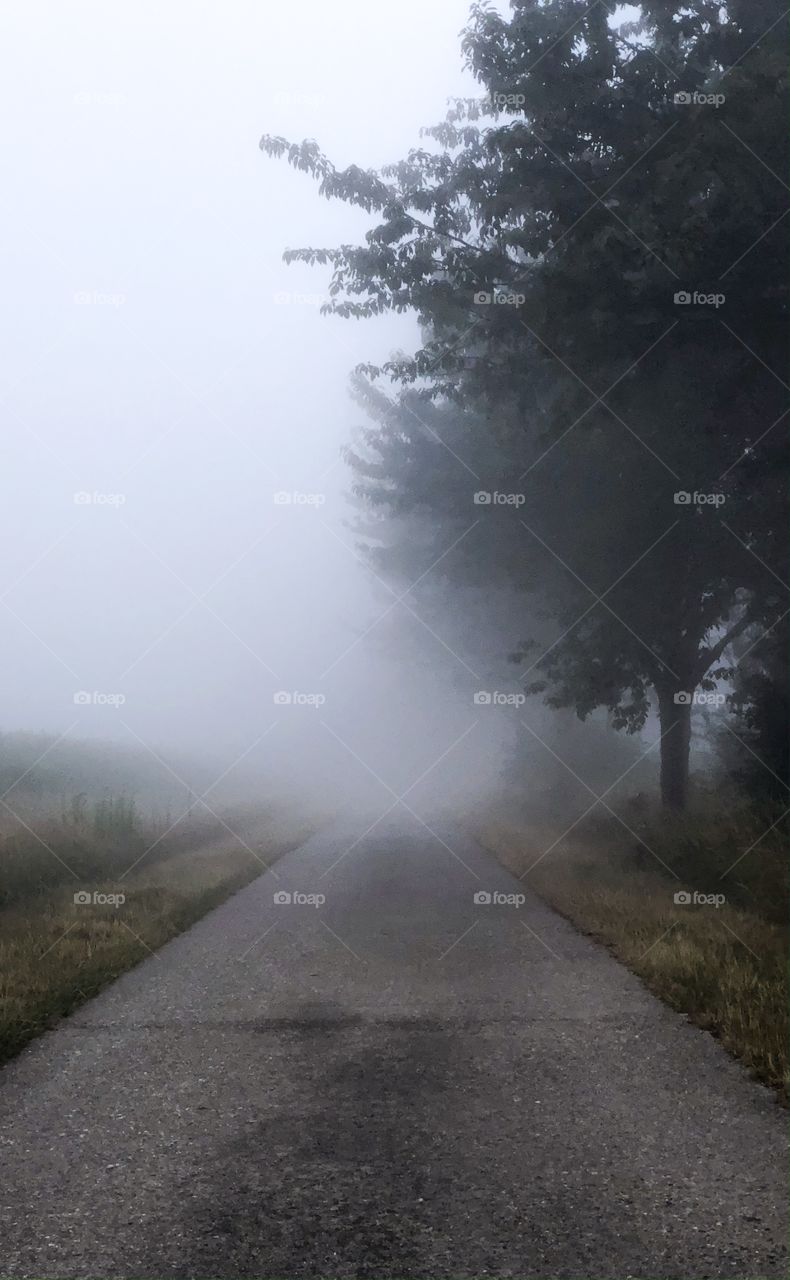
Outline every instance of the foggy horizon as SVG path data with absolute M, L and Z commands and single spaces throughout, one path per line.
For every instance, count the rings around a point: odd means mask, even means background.
M 122 740 L 129 746 L 209 756 L 223 770 L 265 734 L 259 753 L 245 757 L 273 787 L 309 753 L 314 783 L 368 788 L 372 777 L 315 721 L 322 719 L 401 791 L 473 725 L 475 677 L 453 654 L 454 638 L 432 636 L 361 561 L 346 499 L 351 481 L 340 454 L 363 416 L 349 397 L 349 372 L 363 358 L 385 358 L 417 338 L 416 322 L 405 316 L 352 325 L 320 315 L 329 273 L 283 264 L 285 247 L 355 238 L 369 219 L 315 198 L 303 176 L 275 170 L 257 148 L 262 131 L 321 136 L 339 160 L 380 164 L 418 140 L 420 125 L 442 118 L 449 97 L 475 89 L 456 48 L 466 3 L 434 11 L 420 64 L 412 43 L 388 32 L 384 64 L 375 56 L 385 38 L 362 4 L 347 15 L 367 40 L 365 57 L 338 39 L 325 6 L 308 5 L 313 37 L 297 84 L 287 70 L 293 22 L 249 3 L 191 26 L 188 63 L 178 58 L 178 8 L 159 15 L 157 42 L 144 41 L 153 10 L 147 5 L 111 18 L 99 5 L 82 5 L 80 23 L 57 15 L 27 48 L 48 66 L 46 81 L 20 58 L 6 68 L 4 93 L 14 110 L 12 175 L 16 193 L 5 263 L 12 296 L 4 404 L 13 430 L 6 465 L 6 640 L 16 677 L 5 698 L 3 728 Z M 391 649 L 402 630 L 410 630 L 424 670 L 400 661 L 393 691 Z M 326 698 L 323 707 L 273 704 L 279 690 Z M 33 14 L 5 7 L 7 35 L 23 36 Z M 500 731 L 479 725 L 474 751 L 500 752 Z M 399 62 L 408 57 L 412 69 L 404 91 Z

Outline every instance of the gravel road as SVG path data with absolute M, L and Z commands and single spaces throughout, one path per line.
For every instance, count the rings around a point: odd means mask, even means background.
M 766 1278 L 786 1275 L 787 1186 L 785 1113 L 708 1036 L 656 1001 L 631 974 L 539 901 L 474 903 L 474 893 L 521 894 L 525 889 L 468 838 L 440 829 L 438 839 L 416 823 L 411 828 L 378 826 L 357 844 L 340 830 L 318 835 L 23 1052 L 1 1075 L 3 1188 L 0 1233 L 4 1277 L 226 1278 L 363 1277 L 408 1280 L 477 1280 L 481 1277 L 676 1280 L 706 1277 Z M 295 895 L 325 895 L 325 903 L 293 901 Z

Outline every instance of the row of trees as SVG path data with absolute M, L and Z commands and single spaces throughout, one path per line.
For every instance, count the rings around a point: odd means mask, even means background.
M 441 125 L 424 130 L 428 143 L 384 170 L 336 169 L 314 143 L 263 137 L 262 149 L 313 175 L 322 195 L 363 207 L 376 222 L 361 245 L 288 251 L 285 258 L 332 266 L 329 312 L 355 318 L 412 309 L 420 320 L 422 340 L 417 352 L 357 370 L 355 386 L 373 421 L 350 457 L 381 569 L 419 572 L 450 546 L 441 570 L 465 582 L 499 578 L 534 596 L 553 621 L 552 643 L 514 635 L 514 652 L 527 666 L 527 687 L 556 707 L 573 706 L 581 717 L 605 706 L 617 728 L 637 731 L 655 700 L 660 715 L 662 796 L 670 807 L 686 805 L 692 694 L 735 676 L 742 663 L 781 627 L 788 607 L 785 530 L 787 384 L 783 378 L 788 284 L 777 264 L 786 260 L 788 223 L 785 71 L 787 22 L 779 1 L 645 0 L 636 21 L 618 26 L 606 5 L 577 0 L 513 0 L 508 18 L 485 2 L 474 5 L 462 42 L 466 61 L 485 92 L 453 105 Z M 474 503 L 480 492 L 501 497 Z

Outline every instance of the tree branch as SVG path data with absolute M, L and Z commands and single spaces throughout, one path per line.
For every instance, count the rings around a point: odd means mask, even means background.
M 709 648 L 702 650 L 698 655 L 695 673 L 698 681 L 702 679 L 710 667 L 722 654 L 729 644 L 749 626 L 753 620 L 750 612 L 747 608 L 741 617 L 725 634 L 716 644 Z

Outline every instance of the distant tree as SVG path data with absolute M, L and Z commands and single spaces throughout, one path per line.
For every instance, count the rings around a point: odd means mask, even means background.
M 514 0 L 510 19 L 486 3 L 474 4 L 463 44 L 468 64 L 487 91 L 485 98 L 456 103 L 443 124 L 425 131 L 433 144 L 380 171 L 336 170 L 315 145 L 265 136 L 260 146 L 316 177 L 322 194 L 362 207 L 379 218 L 362 246 L 288 251 L 286 258 L 333 266 L 328 311 L 354 318 L 413 308 L 426 334 L 419 351 L 363 373 L 388 376 L 444 409 L 457 405 L 456 429 L 475 424 L 469 455 L 509 458 L 508 487 L 525 495 L 505 558 L 526 590 L 538 584 L 558 623 L 556 643 L 534 660 L 538 678 L 529 686 L 556 706 L 574 706 L 581 717 L 604 705 L 620 728 L 633 731 L 643 724 L 655 690 L 662 729 L 662 795 L 671 807 L 686 804 L 692 694 L 732 672 L 731 644 L 744 630 L 771 626 L 786 605 L 783 519 L 787 460 L 780 418 L 788 405 L 783 377 L 788 285 L 775 266 L 787 248 L 786 21 L 779 1 L 643 3 L 638 21 L 615 30 L 604 7 L 581 0 Z M 377 483 L 386 485 L 395 505 L 426 486 L 416 428 L 404 432 L 385 423 L 376 442 L 383 471 L 366 477 L 369 497 Z M 456 475 L 448 493 L 430 492 L 437 508 L 460 501 Z

